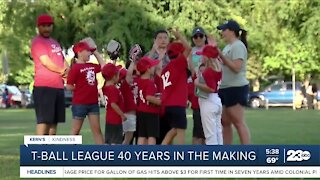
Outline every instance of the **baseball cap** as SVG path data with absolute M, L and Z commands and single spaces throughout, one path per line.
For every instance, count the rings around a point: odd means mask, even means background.
M 217 26 L 218 31 L 219 30 L 224 30 L 229 29 L 234 31 L 238 31 L 241 30 L 240 26 L 236 21 L 232 20 L 230 20 L 226 21 L 224 24 Z
M 45 24 L 54 24 L 54 22 L 53 17 L 47 14 L 41 14 L 43 15 L 39 15 L 37 19 L 37 26 L 39 26 Z
M 85 42 L 80 42 L 76 43 L 73 47 L 73 49 L 74 53 L 78 53 L 84 50 L 87 50 L 92 52 L 96 50 L 96 48 L 92 48 Z
M 142 57 L 138 62 L 136 66 L 137 70 L 141 73 L 144 73 L 148 69 L 152 67 L 157 65 L 160 61 L 159 60 L 155 60 L 151 59 L 150 58 L 145 56 L 146 57 Z
M 201 27 L 195 27 L 192 32 L 192 36 L 194 36 L 196 34 L 201 34 L 206 35 L 206 34 L 203 28 Z
M 175 57 L 184 52 L 185 48 L 182 43 L 176 42 L 171 43 L 169 44 L 167 49 L 167 53 L 170 58 Z
M 103 77 L 106 79 L 104 80 L 109 80 L 113 78 L 119 71 L 122 68 L 118 66 L 113 65 L 115 64 L 109 63 L 105 65 L 104 65 L 101 72 Z
M 119 81 L 125 78 L 127 73 L 127 70 L 124 68 L 123 67 L 120 71 L 119 76 Z
M 203 49 L 202 51 L 196 52 L 197 55 L 201 55 L 206 56 L 210 58 L 217 58 L 219 54 L 219 52 L 217 48 L 217 47 L 212 46 L 210 45 L 206 45 Z

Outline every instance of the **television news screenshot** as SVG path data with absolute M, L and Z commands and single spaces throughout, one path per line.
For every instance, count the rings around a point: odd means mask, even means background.
M 32 179 L 212 179 L 320 179 L 320 89 L 320 42 L 320 0 L 294 0 L 282 1 L 270 0 L 220 1 L 202 0 L 46 0 L 5 0 L 0 2 L 0 162 L 0 180 Z

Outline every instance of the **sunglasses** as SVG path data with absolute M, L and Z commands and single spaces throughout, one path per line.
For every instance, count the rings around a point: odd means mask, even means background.
M 204 38 L 204 35 L 202 34 L 197 34 L 192 37 L 195 39 L 201 38 L 200 39 Z

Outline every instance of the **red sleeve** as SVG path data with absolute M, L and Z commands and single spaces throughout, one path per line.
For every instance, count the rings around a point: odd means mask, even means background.
M 156 84 L 157 92 L 161 93 L 163 89 L 163 87 L 162 82 L 163 84 L 162 78 L 158 75 L 157 74 L 154 78 L 154 83 Z
M 211 88 L 212 89 L 216 90 L 217 81 L 217 77 L 216 79 L 215 74 L 213 70 L 208 68 L 209 69 L 207 69 L 202 73 L 204 74 L 202 74 L 207 86 Z
M 94 64 L 95 72 L 96 73 L 102 72 L 101 71 L 101 65 L 99 64 Z
M 39 41 L 37 41 L 33 43 L 31 49 L 32 52 L 34 52 L 34 55 L 37 57 L 39 57 L 43 55 L 47 55 L 48 54 L 47 49 L 45 45 L 46 44 L 44 44 Z
M 186 57 L 182 54 L 181 55 L 180 54 L 178 58 L 177 56 L 177 68 L 184 69 L 188 68 L 188 65 Z
M 116 87 L 113 87 L 109 89 L 108 103 L 111 105 L 111 103 L 117 103 L 119 102 L 119 98 L 120 92 Z
M 148 84 L 147 88 L 146 89 L 145 95 L 146 97 L 149 96 L 154 96 L 156 94 L 157 90 L 155 85 L 153 81 L 150 81 Z
M 67 77 L 67 84 L 72 85 L 74 85 L 75 84 L 77 75 L 78 69 L 77 67 L 73 65 L 70 70 Z

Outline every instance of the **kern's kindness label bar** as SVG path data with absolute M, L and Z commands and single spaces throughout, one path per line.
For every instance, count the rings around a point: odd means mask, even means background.
M 41 136 L 37 135 L 28 135 L 24 136 L 24 144 L 27 146 L 31 144 L 42 144 L 40 145 L 49 144 L 82 144 L 82 136 L 80 135 L 59 135 L 53 136 L 45 135 Z
M 20 166 L 320 166 L 320 146 L 316 145 L 306 146 L 290 145 L 286 146 L 268 145 L 249 145 L 243 146 L 239 145 L 227 146 L 194 146 L 190 145 L 176 146 L 156 146 L 117 145 L 113 146 L 107 145 L 30 145 L 28 146 L 20 145 Z

